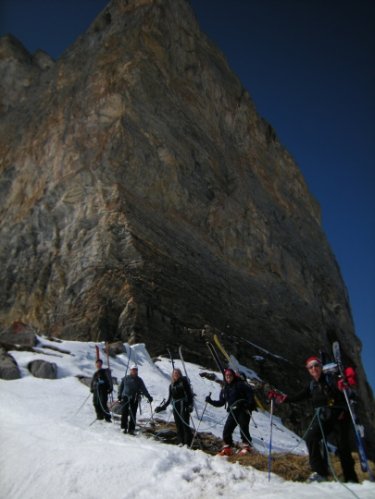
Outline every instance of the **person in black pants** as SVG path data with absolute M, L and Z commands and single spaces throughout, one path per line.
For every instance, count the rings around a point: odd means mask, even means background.
M 347 405 L 342 390 L 342 380 L 338 380 L 334 373 L 324 373 L 320 359 L 315 356 L 307 358 L 306 367 L 311 377 L 310 383 L 299 393 L 294 396 L 284 396 L 280 399 L 275 395 L 276 402 L 295 402 L 310 399 L 315 410 L 315 416 L 305 435 L 305 441 L 308 449 L 310 466 L 312 471 L 309 481 L 326 481 L 328 476 L 328 466 L 326 452 L 322 452 L 322 441 L 334 437 L 345 481 L 357 483 L 358 479 L 354 467 L 354 461 L 352 457 L 349 438 L 350 437 L 351 421 Z M 270 399 L 272 394 L 268 393 Z
M 122 404 L 121 428 L 123 429 L 123 432 L 132 435 L 135 433 L 136 417 L 140 396 L 144 395 L 148 400 L 150 404 L 153 400 L 153 399 L 147 390 L 143 380 L 138 375 L 138 369 L 136 365 L 132 365 L 130 368 L 130 374 L 125 376 L 121 381 L 118 392 L 118 399 Z
M 107 407 L 108 395 L 112 390 L 112 386 L 109 379 L 107 370 L 102 367 L 103 363 L 101 359 L 96 359 L 96 366 L 97 370 L 94 374 L 90 386 L 90 390 L 93 395 L 93 403 L 96 413 L 98 420 L 104 420 L 111 423 L 111 417 Z
M 180 369 L 173 369 L 172 373 L 171 382 L 169 389 L 169 394 L 168 399 L 166 402 L 155 409 L 156 414 L 166 409 L 168 405 L 172 402 L 173 408 L 173 414 L 176 426 L 178 442 L 180 444 L 190 446 L 192 439 L 192 431 L 189 424 L 190 414 L 193 409 L 193 393 L 189 381 L 184 375 L 183 377 Z
M 239 454 L 245 454 L 251 452 L 251 443 L 252 439 L 250 435 L 249 428 L 251 413 L 255 406 L 252 388 L 238 376 L 235 373 L 232 369 L 224 369 L 225 384 L 220 393 L 219 400 L 217 401 L 212 400 L 210 396 L 205 397 L 206 402 L 216 407 L 222 407 L 226 404 L 228 415 L 223 431 L 223 438 L 224 446 L 219 455 L 224 456 L 233 455 L 233 432 L 238 424 L 240 429 L 242 444 L 242 449 Z

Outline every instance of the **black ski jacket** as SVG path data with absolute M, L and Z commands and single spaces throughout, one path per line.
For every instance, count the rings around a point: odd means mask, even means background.
M 209 403 L 216 407 L 221 407 L 227 404 L 227 411 L 235 410 L 240 409 L 253 411 L 255 406 L 253 391 L 251 387 L 246 383 L 238 378 L 235 378 L 232 383 L 228 384 L 226 383 L 222 389 L 218 401 L 211 400 Z
M 175 402 L 182 400 L 188 406 L 193 406 L 193 393 L 190 384 L 188 380 L 184 375 L 176 381 L 170 384 L 169 389 L 169 394 L 168 399 L 162 406 L 163 410 L 169 405 L 172 400 Z
M 103 368 L 99 369 L 95 372 L 91 381 L 90 389 L 91 393 L 109 393 L 113 390 L 112 389 L 110 381 L 108 377 L 107 369 Z
M 118 394 L 118 399 L 126 398 L 135 400 L 138 396 L 143 395 L 152 403 L 152 398 L 147 390 L 143 380 L 139 376 L 135 376 L 127 375 L 122 380 L 119 387 Z
M 346 404 L 344 395 L 337 387 L 337 378 L 331 374 L 326 374 L 322 373 L 318 381 L 312 379 L 308 385 L 301 391 L 294 396 L 288 396 L 285 402 L 295 402 L 310 399 L 314 408 L 327 407 L 334 407 L 342 409 L 346 409 Z

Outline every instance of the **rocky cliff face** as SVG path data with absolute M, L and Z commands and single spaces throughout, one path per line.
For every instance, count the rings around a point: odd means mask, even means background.
M 223 332 L 223 342 L 230 341 L 242 361 L 253 366 L 260 347 L 283 358 L 263 354 L 263 368 L 275 384 L 285 386 L 292 370 L 302 365 L 306 356 L 321 349 L 329 350 L 332 339 L 339 339 L 349 361 L 358 367 L 361 379 L 365 380 L 360 358 L 360 343 L 355 335 L 345 286 L 320 224 L 320 211 L 291 155 L 280 144 L 272 127 L 258 116 L 250 97 L 217 48 L 201 33 L 187 0 L 113 0 L 88 29 L 55 63 L 43 52 L 31 56 L 13 37 L 2 37 L 0 47 L 0 172 L 0 222 L 1 326 L 20 319 L 56 336 L 74 339 L 145 341 L 152 352 L 163 352 L 166 345 L 186 344 L 193 359 L 205 363 L 198 332 L 207 324 Z M 361 387 L 367 403 L 373 396 L 364 380 Z

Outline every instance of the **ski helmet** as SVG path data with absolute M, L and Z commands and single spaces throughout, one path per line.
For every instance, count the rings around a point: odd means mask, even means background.
M 306 367 L 310 364 L 314 362 L 316 362 L 320 365 L 322 364 L 321 360 L 316 356 L 310 356 L 306 361 L 305 363 Z

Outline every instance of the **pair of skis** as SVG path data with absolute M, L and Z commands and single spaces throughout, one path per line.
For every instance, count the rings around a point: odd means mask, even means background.
M 354 403 L 353 399 L 349 396 L 348 389 L 346 388 L 344 383 L 343 391 L 346 403 L 348 407 L 354 430 L 356 443 L 360 462 L 360 465 L 363 472 L 368 474 L 371 481 L 375 480 L 374 476 L 370 468 L 367 457 L 365 449 L 362 431 L 362 428 L 358 421 L 358 418 L 355 411 Z M 345 381 L 346 381 L 344 366 L 342 360 L 341 352 L 339 342 L 335 341 L 332 345 L 332 350 L 334 358 L 338 368 L 340 377 Z

